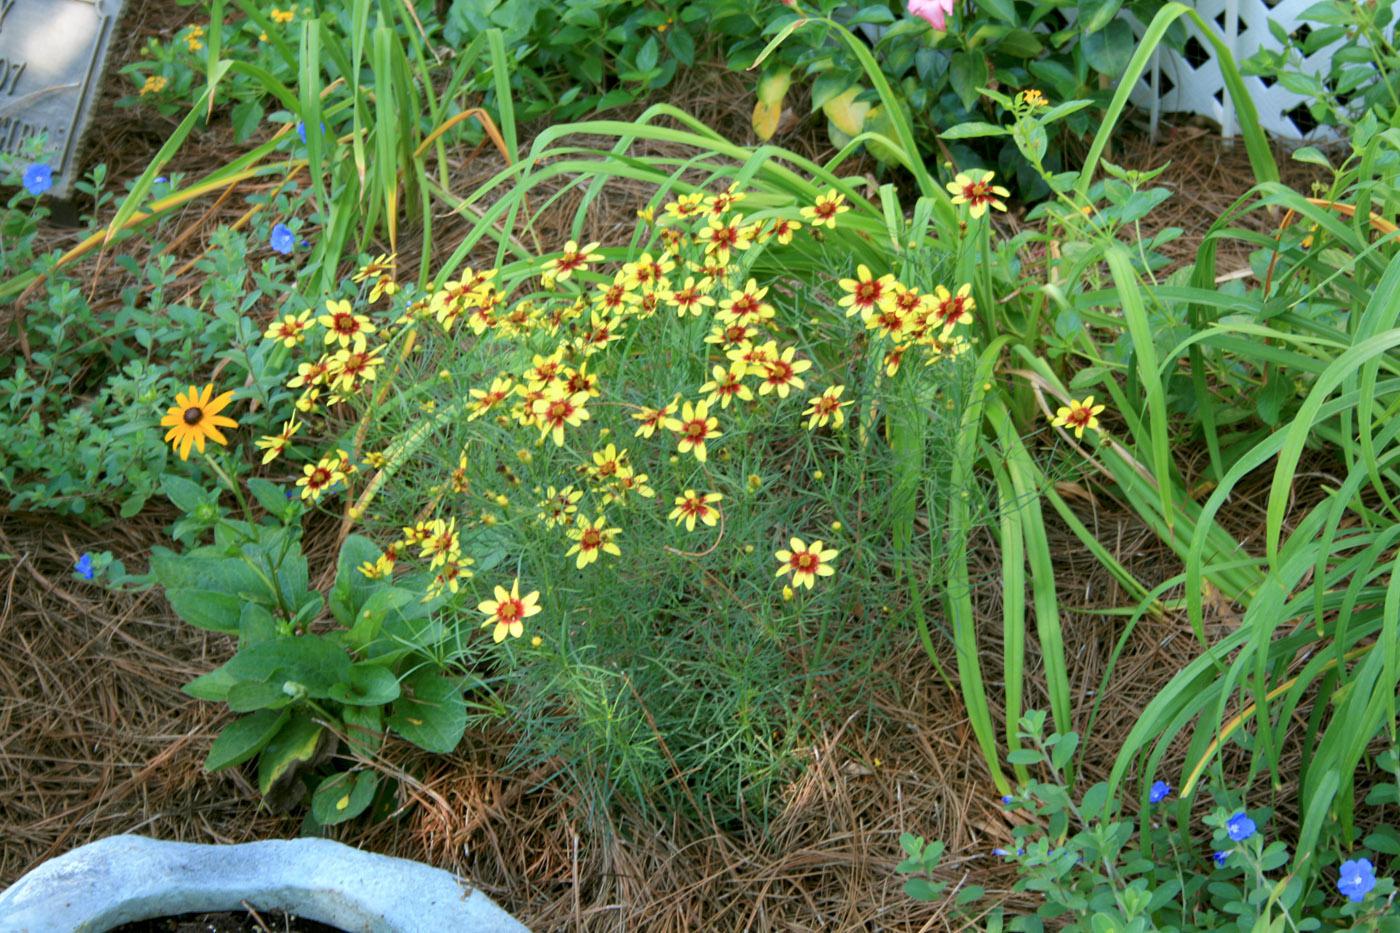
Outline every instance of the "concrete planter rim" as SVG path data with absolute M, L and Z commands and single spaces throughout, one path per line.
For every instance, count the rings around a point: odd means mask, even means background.
M 129 922 L 197 912 L 236 911 L 246 902 L 259 910 L 280 910 L 357 933 L 530 933 L 527 929 L 488 898 L 448 872 L 421 863 L 362 851 L 332 840 L 310 838 L 218 845 L 163 841 L 135 835 L 119 835 L 84 845 L 35 867 L 0 894 L 0 933 L 99 933 Z

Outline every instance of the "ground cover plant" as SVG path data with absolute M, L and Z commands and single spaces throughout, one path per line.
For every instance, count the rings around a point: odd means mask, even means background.
M 276 75 L 228 65 L 219 28 L 200 35 L 206 82 L 171 146 L 107 208 L 113 217 L 73 252 L 9 280 L 0 293 L 47 296 L 22 330 L 49 381 L 23 404 L 62 407 L 65 375 L 84 364 L 110 380 L 117 364 L 91 348 L 99 327 L 63 272 L 106 241 L 172 238 L 165 211 L 251 178 L 263 181 L 245 221 L 212 236 L 199 301 L 225 329 L 204 328 L 183 297 L 144 319 L 135 297 L 119 349 L 160 370 L 115 431 L 146 459 L 106 474 L 133 512 L 158 488 L 181 513 L 143 577 L 100 552 L 75 558 L 75 585 L 102 578 L 129 593 L 153 583 L 189 625 L 229 638 L 186 692 L 231 710 L 205 764 L 253 772 L 268 806 L 306 815 L 307 832 L 405 821 L 445 810 L 432 781 L 477 746 L 500 740 L 503 768 L 531 788 L 565 788 L 570 822 L 603 839 L 639 825 L 691 822 L 736 835 L 781 823 L 799 788 L 830 776 L 832 722 L 895 729 L 880 695 L 884 659 L 912 645 L 924 652 L 927 687 L 962 699 L 982 794 L 1003 801 L 993 853 L 949 849 L 916 825 L 885 856 L 946 922 L 1020 929 L 1382 928 L 1393 920 L 1397 596 L 1394 583 L 1395 131 L 1380 114 L 1357 120 L 1344 153 L 1297 152 L 1329 179 L 1308 196 L 1285 187 L 1228 55 L 1219 47 L 1257 185 L 1207 231 L 1188 266 L 1167 272 L 1176 231 L 1149 226 L 1170 193 L 1159 168 L 1129 170 L 1102 158 L 1137 74 L 1188 7 L 1169 3 L 1151 21 L 1112 99 L 1059 99 L 1036 88 L 977 85 L 979 120 L 939 129 L 946 141 L 1013 150 L 1049 197 L 1007 230 L 1020 180 L 958 148 L 951 166 L 932 163 L 880 48 L 835 17 L 772 30 L 755 64 L 779 68 L 818 29 L 851 58 L 885 114 L 819 161 L 771 144 L 746 149 L 672 105 L 546 127 L 521 149 L 501 33 L 476 34 L 461 59 L 437 65 L 430 44 L 392 51 L 413 26 L 400 11 L 358 3 L 340 20 L 300 14 L 296 69 Z M 231 78 L 283 105 L 239 160 L 192 180 L 160 174 Z M 1193 654 L 1136 713 L 1111 762 L 1089 760 L 1121 661 L 1144 632 L 1175 619 Z M 1072 645 L 1068 547 L 1118 587 L 1103 667 L 1085 670 Z M 1083 502 L 1122 508 L 1181 569 L 1149 579 L 1108 541 Z M 500 148 L 501 169 L 464 189 L 452 186 L 439 143 L 474 119 Z M 20 166 L 6 249 L 28 262 L 43 208 L 41 166 Z M 1106 118 L 1073 171 L 1052 159 L 1051 138 L 1101 107 Z M 1244 535 L 1223 516 L 1248 482 L 1262 485 L 1260 534 Z M 45 508 L 112 499 L 86 477 L 54 489 Z M 35 486 L 61 445 L 30 450 L 16 477 Z M 630 217 L 593 239 L 595 214 L 621 191 Z M 864 148 L 898 172 L 884 185 L 853 170 Z M 159 300 L 169 265 L 126 265 Z M 485 75 L 497 93 L 494 116 L 464 97 Z M 1002 872 L 1003 886 L 968 882 L 966 865 Z M 1245 275 L 1218 263 L 1254 248 Z

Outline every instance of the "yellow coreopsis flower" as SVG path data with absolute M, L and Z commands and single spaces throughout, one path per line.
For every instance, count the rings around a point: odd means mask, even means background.
M 574 528 L 569 530 L 568 536 L 576 543 L 566 552 L 566 556 L 577 555 L 576 566 L 580 570 L 599 559 L 601 552 L 620 557 L 621 551 L 612 540 L 620 533 L 620 529 L 607 526 L 606 516 L 600 515 L 591 524 L 585 516 L 579 515 Z
M 987 212 L 988 205 L 1000 211 L 1006 211 L 1006 204 L 998 198 L 1009 197 L 1009 191 L 1003 187 L 990 184 L 996 174 L 992 171 L 973 170 L 965 173 L 959 173 L 952 182 L 947 183 L 946 188 L 953 194 L 952 203 L 956 205 L 968 204 L 970 216 L 975 220 Z
M 664 426 L 664 422 L 675 412 L 679 397 L 659 408 L 650 408 L 642 407 L 640 411 L 630 416 L 641 423 L 635 432 L 636 437 L 651 438 L 658 426 Z
M 711 527 L 715 526 L 719 517 L 719 511 L 714 504 L 722 500 L 723 496 L 719 493 L 698 494 L 694 489 L 687 489 L 682 496 L 675 497 L 674 502 L 675 507 L 669 514 L 669 518 L 677 522 L 677 524 L 684 523 L 687 531 L 693 531 L 697 520 Z
M 839 429 L 843 426 L 845 418 L 843 407 L 851 405 L 850 401 L 843 402 L 839 399 L 844 391 L 844 386 L 838 385 L 827 388 L 820 396 L 810 399 L 808 408 L 802 414 L 809 418 L 807 425 L 808 431 L 830 423 L 834 429 Z
M 561 388 L 556 388 L 541 398 L 535 400 L 531 405 L 531 411 L 541 430 L 541 436 L 550 435 L 556 446 L 563 446 L 564 430 L 565 426 L 576 427 L 591 416 L 585 407 L 590 396 L 585 393 L 570 394 Z
M 315 464 L 305 464 L 304 475 L 298 479 L 296 485 L 301 488 L 301 498 L 316 501 L 333 485 L 346 479 L 343 469 L 343 459 L 338 456 L 332 457 L 324 457 Z
M 160 425 L 169 429 L 164 438 L 179 454 L 182 461 L 187 460 L 190 447 L 195 446 L 200 453 L 204 452 L 206 440 L 222 446 L 229 442 L 218 428 L 234 428 L 238 425 L 233 419 L 219 414 L 232 401 L 233 391 L 228 391 L 214 398 L 212 384 L 208 384 L 202 390 L 190 385 L 187 392 L 177 394 L 176 403 L 161 420 Z
M 850 210 L 849 205 L 845 204 L 845 197 L 834 189 L 818 197 L 813 205 L 809 207 L 803 207 L 800 211 L 801 215 L 811 223 L 814 228 L 827 227 L 835 230 L 837 216 Z
M 309 309 L 296 314 L 287 314 L 282 319 L 271 322 L 264 334 L 265 339 L 275 341 L 281 341 L 285 347 L 292 348 L 299 344 L 303 341 L 305 332 L 311 325 L 311 313 Z
M 1094 398 L 1091 394 L 1081 401 L 1071 399 L 1070 404 L 1059 408 L 1055 417 L 1052 421 L 1052 426 L 1073 429 L 1076 438 L 1082 438 L 1085 429 L 1099 429 L 1097 415 L 1106 409 L 1104 405 L 1094 405 Z
M 519 591 L 519 577 L 514 580 L 509 592 L 499 585 L 494 588 L 495 599 L 481 602 L 476 608 L 488 617 L 481 627 L 493 627 L 493 642 L 500 643 L 508 636 L 517 638 L 523 636 L 523 621 L 539 613 L 543 609 L 538 605 L 539 591 L 533 591 L 522 597 Z
M 341 348 L 353 346 L 357 352 L 364 352 L 367 345 L 367 335 L 375 333 L 377 329 L 367 316 L 355 314 L 349 301 L 343 300 L 327 300 L 326 307 L 327 313 L 318 317 L 317 322 L 326 328 L 325 344 L 337 343 Z
M 293 418 L 284 424 L 282 430 L 278 435 L 270 436 L 264 436 L 255 441 L 255 446 L 265 451 L 261 463 L 265 465 L 284 453 L 290 445 L 292 438 L 300 428 L 300 424 Z
M 744 401 L 751 401 L 754 397 L 752 391 L 743 380 L 748 371 L 743 363 L 736 363 L 728 368 L 718 365 L 712 367 L 712 379 L 701 386 L 699 391 L 706 394 L 706 402 L 713 405 L 717 400 L 721 408 L 727 408 L 734 397 Z
M 780 398 L 786 398 L 791 389 L 805 389 L 805 382 L 797 375 L 811 368 L 811 362 L 807 360 L 795 360 L 795 347 L 787 347 L 780 355 L 763 364 L 763 377 L 759 386 L 759 392 L 762 396 L 775 391 Z
M 810 547 L 799 538 L 790 538 L 789 549 L 779 549 L 775 555 L 782 564 L 775 576 L 792 573 L 792 586 L 812 589 L 817 576 L 832 576 L 834 572 L 831 562 L 839 552 L 834 549 L 824 549 L 822 540 L 814 541 Z
M 723 435 L 718 429 L 718 419 L 708 415 L 708 403 L 702 400 L 693 404 L 689 402 L 684 403 L 679 418 L 667 417 L 663 422 L 664 427 L 680 435 L 678 447 L 680 453 L 693 453 L 698 461 L 704 463 L 707 459 L 706 441 Z
M 574 271 L 587 268 L 588 263 L 601 261 L 604 257 L 600 254 L 592 252 L 601 244 L 596 241 L 581 247 L 571 239 L 566 244 L 560 256 L 549 260 L 544 265 L 545 274 L 554 282 L 566 281 Z
M 893 275 L 888 273 L 877 278 L 873 277 L 871 271 L 861 263 L 857 268 L 857 279 L 840 279 L 838 285 L 847 293 L 838 302 L 839 306 L 846 308 L 846 316 L 850 317 L 858 313 L 866 320 L 877 309 L 888 305 L 893 297 L 896 283 Z

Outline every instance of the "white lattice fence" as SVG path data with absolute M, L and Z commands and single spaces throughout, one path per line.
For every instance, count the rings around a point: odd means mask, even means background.
M 1133 103 L 1151 112 L 1154 133 L 1160 112 L 1187 112 L 1206 116 L 1218 121 L 1226 138 L 1234 136 L 1238 124 L 1213 49 L 1193 23 L 1188 23 L 1189 38 L 1183 54 L 1163 48 L 1154 58 L 1155 69 L 1150 68 L 1131 95 Z M 1269 31 L 1267 20 L 1271 17 L 1291 33 L 1299 27 L 1297 16 L 1315 0 L 1196 0 L 1195 7 L 1204 20 L 1212 22 L 1233 49 L 1238 63 L 1262 47 L 1279 47 Z M 1276 136 L 1291 139 L 1317 138 L 1326 131 L 1315 130 L 1302 97 L 1285 89 L 1281 84 L 1269 78 L 1247 77 L 1243 79 L 1257 110 L 1264 129 Z M 1321 74 L 1328 69 L 1328 50 L 1323 50 L 1306 59 L 1307 69 Z

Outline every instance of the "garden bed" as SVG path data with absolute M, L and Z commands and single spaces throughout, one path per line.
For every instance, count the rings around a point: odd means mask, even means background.
M 431 753 L 392 737 L 383 757 L 405 781 L 401 809 L 389 819 L 326 827 L 330 837 L 376 852 L 418 860 L 461 874 L 533 929 L 930 929 L 975 921 L 995 906 L 1032 910 L 1038 900 L 1013 887 L 1017 870 L 992 850 L 1009 845 L 1015 827 L 1038 819 L 1004 805 L 961 696 L 933 674 L 925 649 L 911 638 L 874 660 L 862 703 L 824 710 L 769 813 L 725 820 L 707 798 L 662 815 L 621 798 L 602 814 L 562 779 L 556 762 L 518 768 L 511 753 L 517 737 L 501 725 L 471 731 L 455 752 Z M 44 860 L 93 839 L 125 831 L 176 840 L 228 843 L 296 836 L 304 827 L 304 809 L 264 794 L 241 768 L 206 773 L 205 757 L 228 716 L 179 689 L 229 659 L 236 642 L 181 622 L 159 591 L 123 592 L 74 585 L 73 568 L 81 555 L 109 551 L 131 569 L 141 568 L 179 515 L 156 498 L 131 519 L 98 526 L 70 517 L 0 510 L 0 636 L 17 649 L 0 656 L 0 780 L 9 790 L 0 804 L 0 887 Z M 1072 721 L 1093 722 L 1074 759 L 1084 786 L 1108 777 L 1124 741 L 1153 697 L 1200 653 L 1199 636 L 1215 641 L 1240 627 L 1239 606 L 1209 590 L 1200 632 L 1194 631 L 1177 587 L 1159 595 L 1172 606 L 1144 617 L 1121 646 L 1122 607 L 1136 602 L 1066 523 L 1047 511 L 1045 532 L 1055 568 L 1064 657 L 1072 658 Z M 1177 226 L 1182 236 L 1164 247 L 1163 277 L 1194 260 L 1211 223 L 1253 184 L 1247 152 L 1190 125 L 1166 128 L 1161 142 L 1122 134 L 1111 158 L 1130 169 L 1172 164 L 1155 182 L 1175 195 L 1139 225 L 1143 239 Z M 1055 488 L 1111 557 L 1149 589 L 1181 573 L 1185 565 L 1148 522 L 1097 483 L 1087 469 L 1057 475 Z M 746 80 L 719 69 L 686 70 L 665 94 L 730 138 L 752 142 Z M 579 194 L 571 191 L 533 224 L 548 242 L 625 241 L 647 191 L 610 184 L 579 231 L 569 227 Z M 1003 656 L 999 540 L 990 527 L 973 531 L 970 564 L 978 652 L 989 659 Z M 195 266 L 215 225 L 239 222 L 243 200 L 228 196 L 189 205 L 171 250 L 181 272 L 167 290 L 194 292 L 205 271 Z M 102 106 L 92 135 L 113 141 L 103 156 L 124 177 L 138 173 L 169 126 L 156 119 L 147 129 Z M 904 832 L 947 842 L 938 876 L 949 883 L 948 897 L 925 904 L 907 897 L 897 867 Z M 1249 475 L 1216 519 L 1243 546 L 1263 552 L 1270 491 L 1268 469 Z M 345 525 L 326 513 L 309 518 L 304 534 L 310 581 L 330 582 Z M 486 142 L 453 154 L 447 169 L 452 191 L 471 191 L 505 166 Z M 136 54 L 138 31 L 173 37 L 184 18 L 159 4 L 137 3 L 113 58 Z M 240 148 L 215 132 L 182 151 L 170 171 L 226 163 Z M 1024 709 L 1047 709 L 1055 700 L 1037 644 L 1029 644 L 1025 662 Z M 776 141 L 819 160 L 833 152 L 820 127 L 809 122 L 781 132 Z M 83 269 L 95 309 L 117 304 L 122 282 L 97 259 Z M 1251 279 L 1250 248 L 1234 239 L 1217 256 L 1218 283 Z M 440 263 L 471 224 L 449 214 L 435 227 L 429 262 Z M 1206 451 L 1177 451 L 1186 487 L 1208 495 Z M 1295 742 L 1277 751 L 1284 773 L 1275 796 L 1292 801 L 1303 748 Z M 1220 755 L 1220 780 L 1244 782 L 1252 775 L 1249 754 L 1231 746 Z M 1281 520 L 1284 530 L 1323 500 L 1323 488 L 1302 488 Z M 1279 158 L 1286 186 L 1306 192 L 1318 169 Z M 953 897 L 971 885 L 987 889 L 972 917 L 954 914 Z M 1286 802 L 1273 814 L 1271 828 L 1292 838 L 1303 817 Z M 74 234 L 54 223 L 38 233 L 46 247 L 72 245 Z M 1012 207 L 994 226 L 1007 237 L 1032 228 Z M 416 267 L 423 244 L 407 232 L 398 245 L 403 264 Z M 1184 735 L 1171 746 L 1160 768 L 1178 772 L 1188 752 Z M 1246 227 L 1273 236 L 1279 216 L 1260 211 L 1246 218 Z M 1303 463 L 1321 475 L 1336 466 L 1329 457 L 1309 452 Z M 988 692 L 1001 694 L 1000 671 L 989 665 Z M 804 645 L 793 645 L 789 659 L 795 669 L 805 661 Z M 546 122 L 522 128 L 522 151 Z M 1301 718 L 1313 710 L 1311 692 L 1295 710 Z M 256 181 L 238 194 L 274 186 Z M 861 167 L 875 187 L 875 164 Z M 1028 269 L 1044 259 L 1026 251 Z

